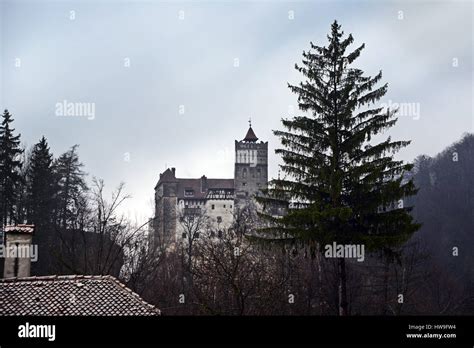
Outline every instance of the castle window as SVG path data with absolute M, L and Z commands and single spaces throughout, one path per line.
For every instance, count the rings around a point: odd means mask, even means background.
M 232 209 L 232 205 L 230 205 L 231 210 Z
M 246 183 L 244 182 L 243 181 L 242 186 L 246 186 Z
M 212 211 L 213 210 L 215 209 L 215 205 L 213 204 L 211 207 Z
M 222 221 L 222 217 L 221 216 L 217 216 L 217 223 L 221 223 Z
M 187 234 L 186 233 L 182 233 L 182 237 L 184 240 L 187 236 Z
M 242 172 L 242 177 L 245 178 L 247 177 L 247 170 L 245 167 Z
M 259 167 L 257 170 L 257 177 L 260 178 L 261 176 L 261 170 Z
M 190 197 L 194 196 L 194 190 L 190 189 L 185 189 L 184 194 L 184 196 L 189 197 Z
M 226 208 L 226 205 L 224 203 L 223 208 Z

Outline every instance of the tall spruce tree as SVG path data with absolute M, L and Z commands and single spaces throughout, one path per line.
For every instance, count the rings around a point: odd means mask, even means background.
M 46 138 L 43 136 L 40 140 L 34 147 L 31 156 L 27 174 L 28 178 L 27 201 L 27 218 L 28 222 L 35 224 L 39 234 L 42 228 L 51 226 L 53 221 L 54 213 L 55 198 L 57 187 L 52 164 L 53 162 L 53 157 L 48 146 Z
M 10 223 L 15 222 L 15 206 L 17 198 L 17 189 L 21 181 L 21 177 L 19 172 L 21 165 L 20 156 L 22 152 L 20 145 L 20 134 L 14 135 L 15 129 L 10 126 L 13 121 L 12 115 L 6 109 L 2 115 L 3 119 L 0 128 L 0 213 L 0 220 L 3 225 Z
M 303 115 L 281 120 L 285 130 L 277 130 L 273 133 L 281 139 L 282 147 L 275 152 L 282 156 L 283 163 L 281 169 L 285 175 L 282 179 L 274 180 L 265 198 L 260 199 L 264 206 L 285 200 L 297 203 L 298 209 L 290 209 L 287 215 L 280 219 L 267 216 L 273 223 L 261 232 L 276 232 L 281 240 L 289 239 L 298 241 L 311 249 L 311 254 L 322 250 L 323 246 L 335 242 L 339 244 L 364 244 L 367 250 L 389 250 L 407 240 L 411 234 L 419 228 L 410 215 L 410 207 L 403 206 L 403 198 L 416 194 L 413 182 L 404 180 L 403 173 L 411 169 L 413 165 L 394 160 L 393 155 L 401 148 L 408 145 L 410 141 L 392 141 L 390 137 L 377 144 L 371 144 L 371 137 L 393 126 L 396 122 L 396 110 L 385 109 L 374 105 L 387 91 L 387 84 L 376 87 L 382 77 L 381 71 L 373 77 L 364 75 L 363 71 L 352 66 L 364 48 L 364 44 L 350 52 L 345 52 L 354 40 L 351 34 L 344 39 L 340 25 L 335 21 L 328 36 L 329 44 L 323 47 L 311 44 L 311 50 L 303 53 L 303 66 L 294 66 L 306 79 L 298 85 L 288 85 L 291 91 L 298 95 L 298 105 Z M 346 289 L 346 265 L 344 257 L 337 260 L 338 266 L 338 306 L 340 315 L 348 315 L 348 308 Z
M 62 230 L 68 227 L 72 227 L 74 220 L 79 218 L 78 213 L 84 200 L 84 195 L 88 188 L 85 182 L 84 178 L 86 174 L 82 169 L 83 165 L 80 161 L 77 152 L 78 145 L 74 145 L 72 148 L 60 156 L 55 162 L 55 172 L 57 176 L 58 184 L 57 215 L 57 224 Z
M 57 186 L 53 170 L 53 158 L 46 140 L 43 136 L 38 143 L 34 145 L 29 161 L 30 161 L 27 171 L 27 197 L 26 212 L 27 222 L 35 225 L 35 234 L 33 238 L 34 243 L 38 245 L 38 252 L 41 257 L 32 266 L 32 273 L 36 275 L 50 274 L 53 260 L 52 253 L 55 247 L 54 211 Z

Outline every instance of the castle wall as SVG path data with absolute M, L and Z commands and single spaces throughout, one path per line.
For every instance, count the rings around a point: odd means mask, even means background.
M 154 231 L 153 243 L 155 246 L 160 245 L 165 245 L 176 241 L 177 223 L 177 207 L 176 184 L 172 184 L 164 183 L 157 188 L 155 195 L 155 210 Z
M 229 199 L 223 200 L 212 199 L 206 201 L 206 211 L 208 216 L 209 216 L 212 228 L 217 230 L 224 229 L 231 227 L 233 221 L 234 201 Z

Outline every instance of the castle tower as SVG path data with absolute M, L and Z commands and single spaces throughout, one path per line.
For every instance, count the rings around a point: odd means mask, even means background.
M 166 245 L 169 243 L 174 241 L 176 237 L 177 202 L 178 188 L 178 181 L 175 175 L 175 168 L 168 169 L 165 172 L 161 174 L 158 182 L 155 188 L 155 218 L 152 224 L 153 230 L 154 231 L 152 244 L 156 247 Z
M 251 199 L 251 198 L 262 193 L 259 191 L 267 188 L 268 182 L 268 142 L 258 141 L 258 138 L 255 134 L 249 120 L 249 128 L 246 135 L 243 140 L 239 141 L 235 140 L 235 166 L 234 175 L 235 195 L 236 203 L 240 204 Z

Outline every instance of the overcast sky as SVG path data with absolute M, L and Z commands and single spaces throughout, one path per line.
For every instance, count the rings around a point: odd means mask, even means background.
M 273 151 L 279 143 L 270 130 L 280 128 L 280 118 L 287 117 L 297 98 L 287 89 L 287 82 L 298 83 L 301 77 L 293 68 L 311 42 L 325 45 L 332 21 L 337 18 L 346 33 L 352 33 L 355 38 L 354 48 L 364 41 L 366 48 L 355 64 L 372 75 L 382 70 L 390 89 L 382 102 L 404 103 L 413 107 L 389 132 L 393 139 L 411 139 L 413 143 L 399 154 L 402 159 L 411 160 L 420 154 L 433 155 L 461 137 L 464 132 L 473 132 L 473 6 L 471 1 L 207 1 L 16 1 L 3 0 L 0 9 L 1 76 L 0 109 L 8 108 L 15 118 L 15 125 L 26 145 L 32 145 L 45 135 L 56 157 L 75 144 L 80 144 L 79 153 L 88 175 L 103 178 L 109 190 L 123 181 L 133 197 L 125 208 L 133 217 L 144 218 L 150 215 L 153 190 L 160 173 L 167 167 L 175 167 L 178 177 L 233 177 L 234 140 L 243 138 L 247 130 L 249 116 L 259 139 L 269 141 L 270 176 L 276 176 L 278 160 Z M 57 104 L 65 101 L 95 105 L 94 117 L 58 117 Z

